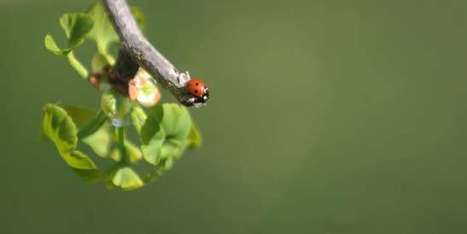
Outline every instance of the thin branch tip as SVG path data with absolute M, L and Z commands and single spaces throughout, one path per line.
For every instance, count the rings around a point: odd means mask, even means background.
M 185 85 L 191 78 L 188 72 L 181 72 L 165 57 L 147 40 L 138 26 L 136 21 L 131 13 L 130 8 L 125 0 L 102 0 L 112 24 L 120 39 L 122 48 L 126 49 L 128 54 L 136 63 L 147 71 L 150 75 L 156 79 L 157 83 L 167 89 L 183 104 L 187 106 L 201 106 L 193 96 L 185 90 Z

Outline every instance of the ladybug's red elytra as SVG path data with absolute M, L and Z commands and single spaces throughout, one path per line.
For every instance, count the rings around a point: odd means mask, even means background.
M 190 79 L 185 85 L 185 90 L 191 95 L 196 98 L 195 102 L 204 103 L 206 103 L 209 98 L 209 93 L 208 88 L 202 80 L 198 79 Z

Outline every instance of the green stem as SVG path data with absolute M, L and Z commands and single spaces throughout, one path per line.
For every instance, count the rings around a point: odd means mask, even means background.
M 115 65 L 115 58 L 112 56 L 106 53 L 107 54 L 103 54 L 103 55 L 109 64 L 113 65 L 114 63 Z
M 113 65 L 115 64 L 115 58 L 107 52 L 109 50 L 105 47 L 101 47 L 103 46 L 97 48 L 99 53 L 100 54 L 106 59 L 108 64 Z
M 78 73 L 82 78 L 87 79 L 89 75 L 89 73 L 85 66 L 76 58 L 72 50 L 67 55 L 68 60 L 70 64 Z
M 125 127 L 118 127 L 117 130 L 117 137 L 118 143 L 117 143 L 120 150 L 121 156 L 121 161 L 125 164 L 127 164 L 131 161 L 130 160 L 129 156 L 126 150 L 125 143 Z

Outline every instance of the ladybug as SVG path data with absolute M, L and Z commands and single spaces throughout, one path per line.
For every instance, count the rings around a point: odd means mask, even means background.
M 208 88 L 202 80 L 198 79 L 190 79 L 185 85 L 185 89 L 187 93 L 194 97 L 193 103 L 206 103 L 209 98 L 209 93 Z

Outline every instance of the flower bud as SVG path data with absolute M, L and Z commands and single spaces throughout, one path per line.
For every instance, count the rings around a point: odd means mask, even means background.
M 135 76 L 129 83 L 128 91 L 130 100 L 136 101 L 145 107 L 151 107 L 155 105 L 160 101 L 161 95 L 159 90 L 155 84 L 151 81 L 151 77 L 144 69 L 139 69 L 138 73 Z

